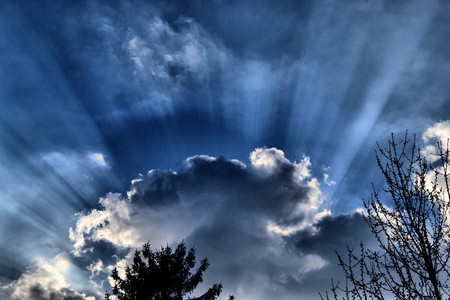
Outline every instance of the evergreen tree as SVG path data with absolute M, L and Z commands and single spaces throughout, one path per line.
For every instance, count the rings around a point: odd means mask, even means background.
M 127 266 L 125 272 L 125 278 L 120 277 L 116 267 L 112 272 L 112 277 L 115 283 L 112 293 L 120 300 L 181 300 L 188 295 L 190 295 L 203 280 L 203 274 L 209 266 L 208 260 L 206 258 L 202 260 L 194 273 L 190 272 L 196 265 L 195 249 L 191 248 L 188 252 L 183 241 L 174 249 L 168 246 L 160 248 L 160 250 L 152 251 L 149 243 L 144 244 L 142 250 L 136 250 L 134 256 L 133 262 L 131 266 Z M 215 284 L 202 295 L 194 298 L 188 297 L 188 299 L 197 300 L 214 300 L 220 295 L 222 288 L 222 284 Z M 109 300 L 111 295 L 108 292 L 105 296 L 105 300 Z M 235 299 L 231 295 L 229 299 Z

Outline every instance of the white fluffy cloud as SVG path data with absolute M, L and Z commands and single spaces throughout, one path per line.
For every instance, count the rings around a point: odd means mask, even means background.
M 422 152 L 426 157 L 432 161 L 435 161 L 440 158 L 435 154 L 439 154 L 439 150 L 437 146 L 438 141 L 445 148 L 450 139 L 450 121 L 442 121 L 433 124 L 426 129 L 422 135 L 422 139 L 425 144 L 425 146 Z
M 438 139 L 442 141 L 447 141 L 450 137 L 450 121 L 446 120 L 448 121 L 443 121 L 435 123 L 427 128 L 424 132 L 422 136 L 425 142 L 427 142 L 433 139 Z
M 448 150 L 449 145 L 450 141 L 450 121 L 446 121 L 441 121 L 433 124 L 426 129 L 422 135 L 422 139 L 425 144 L 422 153 L 428 160 L 432 162 L 436 162 L 440 159 L 439 154 L 441 150 L 438 147 L 438 142 L 442 148 L 443 153 Z M 430 190 L 434 189 L 433 188 L 433 181 L 437 180 L 438 187 L 441 187 L 445 192 L 446 188 L 445 187 L 446 185 L 444 176 L 441 175 L 444 174 L 444 167 L 440 163 L 436 167 L 439 174 L 435 178 L 436 174 L 433 172 L 429 172 L 427 179 L 427 185 Z M 448 201 L 448 195 L 445 193 L 440 194 Z
M 294 162 L 290 162 L 285 156 L 284 151 L 274 148 L 256 148 L 250 155 L 250 159 L 252 167 L 261 172 L 267 175 L 270 175 L 277 171 L 285 165 L 290 165 L 294 167 L 294 180 L 298 180 L 298 182 L 302 182 L 311 176 L 310 168 L 311 166 L 310 158 L 306 156 L 298 163 Z
M 290 162 L 284 157 L 284 152 L 275 148 L 265 149 L 267 148 L 258 148 L 253 151 L 250 155 L 252 166 L 256 168 L 264 171 L 270 174 L 276 171 L 278 167 L 280 167 L 284 164 Z
M 94 209 L 88 214 L 80 213 L 76 225 L 75 229 L 70 228 L 69 235 L 70 239 L 74 242 L 74 254 L 79 256 L 81 251 L 89 251 L 92 249 L 84 249 L 86 238 L 95 241 L 105 241 L 120 247 L 136 247 L 140 236 L 139 232 L 133 225 L 131 208 L 127 199 L 123 199 L 120 194 L 114 193 L 108 193 L 105 197 L 101 198 L 99 202 L 102 208 L 101 210 Z
M 70 261 L 66 254 L 62 253 L 48 260 L 41 258 L 37 258 L 35 264 L 30 267 L 15 281 L 2 287 L 5 297 L 15 300 L 30 299 L 34 299 L 38 300 L 42 299 L 69 300 L 95 300 L 95 297 L 75 291 L 69 283 L 68 279 L 81 271 Z

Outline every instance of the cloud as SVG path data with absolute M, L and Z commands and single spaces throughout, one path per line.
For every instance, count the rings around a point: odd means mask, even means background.
M 441 142 L 446 142 L 449 138 L 450 140 L 450 121 L 442 121 L 433 124 L 426 129 L 422 135 L 422 140 L 423 138 L 424 142 L 428 142 L 431 140 L 437 140 Z
M 301 286 L 292 287 L 297 290 L 307 299 L 318 299 L 318 293 L 328 290 L 331 285 L 331 280 L 344 282 L 345 278 L 342 269 L 339 267 L 336 252 L 345 256 L 347 252 L 347 247 L 357 249 L 362 241 L 367 248 L 375 249 L 377 244 L 369 228 L 365 222 L 362 213 L 357 212 L 349 214 L 333 216 L 329 215 L 322 218 L 315 223 L 315 229 L 314 233 L 307 231 L 301 231 L 286 238 L 286 243 L 294 247 L 296 252 L 304 255 L 313 254 L 318 256 L 329 263 L 318 272 L 312 272 L 306 277 Z
M 98 166 L 103 167 L 109 168 L 109 166 L 107 162 L 106 161 L 104 154 L 97 152 L 90 154 L 89 157 L 92 161 L 96 163 Z
M 429 190 L 435 190 L 434 184 L 437 184 L 437 189 L 439 190 L 446 191 L 446 180 L 444 175 L 447 173 L 446 166 L 442 165 L 440 154 L 442 152 L 443 155 L 448 154 L 450 143 L 450 121 L 447 120 L 443 121 L 437 122 L 427 127 L 422 136 L 423 147 L 421 150 L 421 154 L 430 162 L 435 163 L 434 166 L 436 173 L 433 170 L 428 172 L 426 179 L 426 185 Z M 445 200 L 449 201 L 449 195 L 445 192 L 439 194 Z
M 161 16 L 157 8 L 147 4 L 139 4 L 132 6 L 121 3 L 121 14 L 105 14 L 105 6 L 95 2 L 89 10 L 82 11 L 87 22 L 80 27 L 73 28 L 69 35 L 84 39 L 82 29 L 98 37 L 97 42 L 104 46 L 98 48 L 91 39 L 82 45 L 76 44 L 75 47 L 79 47 L 85 58 L 81 63 L 94 64 L 103 70 L 97 91 L 102 95 L 102 100 L 111 104 L 106 106 L 86 103 L 93 113 L 108 123 L 113 123 L 131 119 L 147 120 L 176 113 L 176 108 L 186 103 L 181 102 L 186 95 L 195 94 L 191 87 L 201 87 L 211 80 L 217 79 L 229 64 L 231 57 L 225 47 L 193 19 L 180 16 L 173 22 L 169 22 Z M 193 100 L 193 106 L 203 105 Z M 97 57 L 99 61 L 92 61 L 92 57 Z M 95 76 L 100 74 L 90 74 Z
M 1 40 L 9 47 L 2 48 L 0 95 L 2 106 L 0 116 L 14 131 L 0 125 L 2 190 L 2 247 L 11 253 L 61 244 L 73 211 L 89 210 L 79 214 L 71 236 L 79 256 L 112 254 L 106 244 L 113 244 L 120 248 L 137 247 L 149 237 L 155 246 L 186 238 L 209 251 L 226 251 L 225 242 L 213 244 L 219 234 L 234 247 L 242 242 L 244 249 L 251 249 L 250 240 L 261 247 L 263 263 L 270 259 L 269 248 L 285 249 L 284 239 L 302 232 L 315 232 L 311 226 L 326 219 L 330 212 L 323 209 L 323 192 L 336 181 L 333 212 L 352 211 L 372 180 L 377 180 L 372 154 L 374 135 L 419 128 L 431 120 L 446 118 L 448 107 L 449 50 L 448 43 L 448 5 L 435 1 L 357 2 L 323 1 L 304 3 L 298 1 L 266 2 L 256 6 L 250 1 L 179 1 L 175 4 L 165 0 L 130 4 L 126 1 L 91 1 L 84 4 L 9 2 L 0 13 Z M 99 196 L 110 190 L 123 190 L 129 187 L 108 181 L 114 172 L 119 178 L 132 178 L 146 166 L 165 168 L 196 152 L 238 157 L 241 161 L 205 156 L 192 156 L 180 170 L 155 170 L 134 180 L 128 194 L 107 194 L 97 210 L 90 210 Z M 243 265 L 254 271 L 255 259 L 248 250 L 237 255 L 236 278 L 257 278 L 257 273 L 243 270 Z M 269 272 L 270 263 L 260 273 L 268 271 L 264 282 L 280 281 L 273 288 L 290 285 L 290 276 Z M 278 149 L 259 149 L 250 163 L 242 164 L 248 151 L 257 145 L 275 145 Z M 289 156 L 300 148 L 312 156 L 295 163 L 287 159 L 281 149 Z M 312 178 L 311 160 L 316 168 L 331 164 L 330 174 Z M 296 263 L 320 263 L 316 256 L 303 257 Z M 281 264 L 287 252 L 281 249 L 275 264 Z M 100 264 L 91 267 L 96 277 L 101 275 Z M 0 265 L 18 266 L 7 258 Z M 112 263 L 102 257 L 103 269 Z M 201 233 L 209 234 L 210 240 L 202 238 Z M 3 267 L 0 274 L 12 273 Z M 285 262 L 293 262 L 296 253 Z M 302 276 L 294 276 L 293 283 Z
M 302 158 L 304 159 L 299 163 L 292 163 L 287 159 L 286 159 L 283 151 L 275 148 L 259 148 L 254 150 L 250 156 L 252 167 L 261 172 L 267 175 L 271 175 L 275 173 L 280 171 L 279 168 L 283 168 L 283 166 L 292 166 L 294 170 L 293 180 L 298 180 L 298 182 L 303 182 L 307 178 L 311 177 L 310 169 L 311 165 L 310 158 L 306 156 Z
M 198 80 L 206 80 L 210 72 L 214 70 L 212 67 L 222 65 L 226 60 L 226 55 L 224 51 L 220 49 L 212 39 L 194 20 L 186 18 L 180 18 L 176 23 L 177 28 L 174 28 L 159 16 L 155 16 L 146 22 L 144 31 L 142 28 L 136 28 L 136 31 L 130 28 L 123 46 L 128 53 L 130 58 L 134 63 L 136 73 L 149 79 L 152 78 L 165 81 L 175 79 L 180 79 L 185 76 L 190 76 Z M 141 34 L 135 32 L 139 30 Z
M 325 184 L 329 186 L 333 186 L 336 185 L 336 182 L 332 180 L 331 181 L 329 174 L 325 173 L 324 173 L 323 177 Z
M 74 244 L 74 254 L 94 259 L 89 269 L 97 276 L 106 274 L 114 261 L 96 252 L 96 245 L 100 242 L 106 242 L 127 253 L 128 249 L 138 248 L 148 240 L 155 246 L 177 243 L 184 239 L 189 244 L 195 245 L 201 255 L 208 256 L 211 262 L 211 278 L 224 278 L 230 289 L 238 289 L 245 282 L 254 286 L 260 279 L 268 282 L 267 288 L 273 292 L 284 289 L 289 280 L 301 282 L 306 274 L 319 270 L 329 263 L 318 254 L 298 255 L 284 243 L 284 238 L 302 230 L 312 231 L 315 223 L 330 213 L 321 209 L 324 201 L 319 181 L 311 175 L 311 160 L 306 156 L 298 163 L 289 161 L 281 150 L 274 148 L 257 148 L 250 155 L 250 164 L 246 165 L 242 161 L 200 155 L 186 159 L 179 170 L 150 170 L 147 175 L 134 179 L 126 197 L 116 193 L 110 193 L 100 199 L 100 208 L 79 214 L 75 227 L 70 229 L 70 237 Z M 243 296 L 246 291 L 236 293 Z
M 70 228 L 69 235 L 70 239 L 74 242 L 74 255 L 80 255 L 81 251 L 93 251 L 90 249 L 83 249 L 85 245 L 85 240 L 89 239 L 93 241 L 105 241 L 113 244 L 119 247 L 135 247 L 140 236 L 136 228 L 133 228 L 132 213 L 127 200 L 122 198 L 120 194 L 114 193 L 109 193 L 106 197 L 101 198 L 99 202 L 102 208 L 99 210 L 95 209 L 90 211 L 87 215 L 80 213 L 76 225 L 75 229 Z
M 427 129 L 423 132 L 422 136 L 422 140 L 425 144 L 422 150 L 422 154 L 428 159 L 433 162 L 437 161 L 440 158 L 436 155 L 439 154 L 438 143 L 440 143 L 444 147 L 444 151 L 448 147 L 450 138 L 450 121 L 441 121 L 433 124 L 427 127 Z
M 74 273 L 81 272 L 72 263 L 66 254 L 62 253 L 48 260 L 41 258 L 37 258 L 35 264 L 30 267 L 16 280 L 6 285 L 1 286 L 1 292 L 5 298 L 14 300 L 29 299 L 42 300 L 46 299 L 63 300 L 95 300 L 94 297 L 74 290 L 68 282 L 68 278 L 74 277 Z

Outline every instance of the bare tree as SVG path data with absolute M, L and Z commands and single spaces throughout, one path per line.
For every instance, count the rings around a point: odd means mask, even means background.
M 438 300 L 449 299 L 450 289 L 448 283 L 450 276 L 450 232 L 449 215 L 450 211 L 449 160 L 448 141 L 445 149 L 440 141 L 437 145 L 437 152 L 431 160 L 424 157 L 416 145 L 415 139 L 410 141 L 407 134 L 398 144 L 392 135 L 387 148 L 383 148 L 377 145 L 376 156 L 377 162 L 386 182 L 386 187 L 381 195 L 374 187 L 370 200 L 364 200 L 365 213 L 364 217 L 379 246 L 377 250 L 370 250 L 362 243 L 358 251 L 348 248 L 347 256 L 338 255 L 339 263 L 345 274 L 345 282 L 332 282 L 331 292 L 321 295 L 321 299 L 434 299 Z M 390 201 L 384 201 L 382 195 L 388 195 Z

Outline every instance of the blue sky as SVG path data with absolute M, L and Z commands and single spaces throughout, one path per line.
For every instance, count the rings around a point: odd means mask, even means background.
M 155 247 L 182 241 L 197 248 L 199 256 L 209 256 L 211 266 L 205 276 L 206 283 L 223 282 L 226 294 L 233 294 L 239 299 L 318 299 L 318 292 L 326 290 L 332 276 L 339 277 L 334 251 L 371 239 L 357 211 L 371 192 L 371 182 L 381 187 L 382 181 L 374 157 L 376 141 L 383 145 L 392 133 L 402 137 L 406 130 L 415 135 L 422 148 L 450 135 L 450 83 L 450 6 L 444 1 L 221 1 L 2 1 L 0 12 L 0 229 L 0 295 L 7 299 L 99 299 L 109 287 L 107 278 L 113 265 L 124 266 L 131 250 L 148 241 Z

